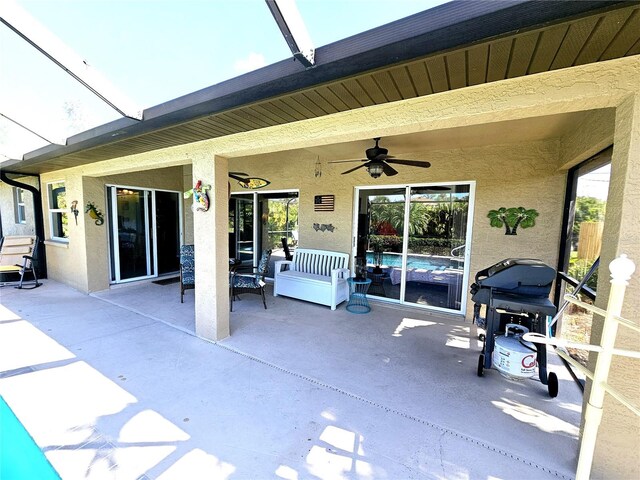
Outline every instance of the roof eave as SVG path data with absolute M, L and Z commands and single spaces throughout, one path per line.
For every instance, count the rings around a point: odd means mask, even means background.
M 592 13 L 598 10 L 608 10 L 636 3 L 625 1 L 585 1 L 581 2 L 513 0 L 500 2 L 454 1 L 316 49 L 316 67 L 307 69 L 292 59 L 285 60 L 144 110 L 144 121 L 122 118 L 67 138 L 67 145 L 50 145 L 25 154 L 22 160 L 8 161 L 1 165 L 3 169 L 17 164 L 24 167 L 128 138 L 138 136 L 208 115 L 372 70 L 507 34 Z

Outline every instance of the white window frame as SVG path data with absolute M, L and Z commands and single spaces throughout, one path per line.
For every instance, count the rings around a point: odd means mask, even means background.
M 18 187 L 14 187 L 13 190 L 14 196 L 15 218 L 15 224 L 26 224 L 26 208 L 24 200 L 24 189 Z
M 69 220 L 67 209 L 65 208 L 53 208 L 53 203 L 52 186 L 55 184 L 62 184 L 65 188 L 65 194 L 66 192 L 66 188 L 65 181 L 60 180 L 56 181 L 47 183 L 48 208 L 49 212 L 49 227 L 50 239 L 54 241 L 66 243 L 69 241 L 68 237 L 62 237 L 54 235 L 54 219 L 56 214 L 59 214 L 63 216 L 67 215 L 67 225 Z

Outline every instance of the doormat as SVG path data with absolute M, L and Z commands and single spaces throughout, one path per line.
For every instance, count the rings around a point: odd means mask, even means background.
M 177 283 L 180 281 L 179 277 L 173 277 L 171 278 L 167 278 L 154 281 L 152 281 L 153 284 L 162 285 L 167 285 Z

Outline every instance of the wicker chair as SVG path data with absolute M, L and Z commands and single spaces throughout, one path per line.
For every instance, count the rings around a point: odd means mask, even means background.
M 249 293 L 258 294 L 262 296 L 264 308 L 267 309 L 264 291 L 265 282 L 264 279 L 269 269 L 269 262 L 272 250 L 266 250 L 262 252 L 260 261 L 257 267 L 254 267 L 256 273 L 248 274 L 234 272 L 231 276 L 230 283 L 230 310 L 233 311 L 233 302 L 235 297 L 244 293 Z
M 194 252 L 194 245 L 182 245 L 180 248 L 180 285 L 181 303 L 184 303 L 184 291 L 188 289 L 195 289 L 195 275 Z

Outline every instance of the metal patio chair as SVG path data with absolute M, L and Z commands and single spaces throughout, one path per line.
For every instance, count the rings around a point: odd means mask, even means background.
M 195 289 L 195 275 L 194 252 L 194 245 L 182 245 L 180 248 L 180 287 L 181 303 L 184 303 L 184 293 L 186 289 Z
M 267 309 L 264 291 L 265 283 L 264 279 L 269 269 L 269 262 L 272 250 L 266 250 L 262 252 L 260 261 L 257 267 L 254 267 L 255 272 L 251 274 L 232 272 L 230 280 L 230 311 L 233 311 L 233 301 L 239 294 L 248 293 L 258 294 L 262 296 L 264 308 Z

